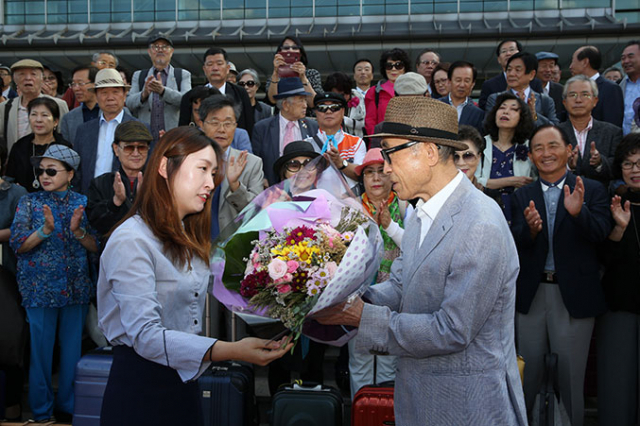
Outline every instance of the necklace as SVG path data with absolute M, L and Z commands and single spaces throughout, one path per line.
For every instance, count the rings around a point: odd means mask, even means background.
M 34 179 L 32 183 L 32 187 L 35 189 L 39 189 L 40 188 L 40 184 L 38 179 L 36 175 L 36 171 L 34 166 L 32 169 L 33 171 Z M 33 157 L 35 157 L 35 143 L 32 142 L 32 147 Z

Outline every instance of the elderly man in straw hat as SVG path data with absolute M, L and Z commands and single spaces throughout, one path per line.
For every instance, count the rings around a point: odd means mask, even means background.
M 395 97 L 389 102 L 381 132 L 383 157 L 395 191 L 401 199 L 419 198 L 415 214 L 408 220 L 402 244 L 402 255 L 393 262 L 389 280 L 371 287 L 364 296 L 366 303 L 359 298 L 320 313 L 317 318 L 321 323 L 359 326 L 355 350 L 398 356 L 395 394 L 395 415 L 397 425 L 523 425 L 527 423 L 522 387 L 518 372 L 514 342 L 515 283 L 519 270 L 517 252 L 506 222 L 497 204 L 482 194 L 456 167 L 453 160 L 454 150 L 466 149 L 457 140 L 458 125 L 456 109 L 439 101 L 422 97 Z
M 114 154 L 112 145 L 116 128 L 119 124 L 129 121 L 139 121 L 125 110 L 126 91 L 131 87 L 125 84 L 119 72 L 114 69 L 106 68 L 99 71 L 96 75 L 93 91 L 95 92 L 100 111 L 98 119 L 91 120 L 79 126 L 73 144 L 74 148 L 82 159 L 78 175 L 80 186 L 79 192 L 86 194 L 92 179 L 101 175 L 119 170 L 118 158 Z

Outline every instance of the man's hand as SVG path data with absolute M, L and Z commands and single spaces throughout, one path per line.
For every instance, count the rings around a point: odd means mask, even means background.
M 347 302 L 321 310 L 311 317 L 321 324 L 328 325 L 345 325 L 359 327 L 364 305 L 364 303 L 360 297 L 358 297 L 349 304 Z
M 589 164 L 594 167 L 595 167 L 599 166 L 602 162 L 601 157 L 599 151 L 596 149 L 596 145 L 594 141 L 592 141 L 590 147 L 590 157 Z
M 516 188 L 520 188 L 529 184 L 533 182 L 532 178 L 528 176 L 514 176 L 506 178 L 510 180 L 511 186 L 515 187 Z
M 137 175 L 137 179 L 136 194 L 139 190 L 140 191 L 142 185 L 143 179 L 143 174 L 140 170 Z
M 539 213 L 536 208 L 533 200 L 531 200 L 528 207 L 525 208 L 524 213 L 525 219 L 530 229 L 531 238 L 535 239 L 539 232 L 541 232 L 543 223 Z
M 564 206 L 568 213 L 574 217 L 578 216 L 580 212 L 584 202 L 584 190 L 585 192 L 584 184 L 582 178 L 578 176 L 576 179 L 576 184 L 573 192 L 571 192 L 568 185 L 564 185 Z
M 113 201 L 114 205 L 118 207 L 122 205 L 126 199 L 126 191 L 119 172 L 116 172 L 114 177 L 113 188 L 114 192 Z
M 238 189 L 240 184 L 238 180 L 243 171 L 246 166 L 248 157 L 248 152 L 245 150 L 240 153 L 237 157 L 230 157 L 227 168 L 227 177 L 229 185 L 230 190 L 234 192 Z
M 338 150 L 332 145 L 330 145 L 327 150 L 325 154 L 325 158 L 332 162 L 335 166 L 336 168 L 340 169 L 340 167 L 342 167 L 343 160 Z
M 568 161 L 568 165 L 571 170 L 575 170 L 577 167 L 578 161 L 580 157 L 580 153 L 578 144 L 576 144 L 576 146 L 572 149 L 571 154 Z

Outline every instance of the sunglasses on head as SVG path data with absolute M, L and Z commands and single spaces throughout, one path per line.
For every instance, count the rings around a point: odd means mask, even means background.
M 294 173 L 299 171 L 303 168 L 307 166 L 312 160 L 311 159 L 307 159 L 301 162 L 298 160 L 292 160 L 288 161 L 285 165 L 285 168 L 289 171 Z M 317 167 L 313 167 L 314 170 Z
M 256 86 L 257 83 L 255 81 L 251 81 L 252 80 L 248 81 L 239 81 L 237 84 L 242 87 L 248 86 L 246 87 L 252 87 Z
M 119 145 L 120 148 L 125 154 L 130 155 L 137 149 L 138 152 L 143 155 L 148 152 L 150 146 L 142 144 L 144 145 Z
M 391 70 L 395 68 L 397 70 L 403 70 L 405 67 L 404 63 L 401 61 L 398 61 L 394 62 L 387 62 L 385 65 L 385 69 L 387 70 Z
M 461 155 L 457 153 L 454 153 L 454 160 L 457 161 L 461 158 L 466 162 L 469 161 L 476 159 L 476 154 L 475 154 L 471 152 L 465 152 Z
M 339 111 L 343 108 L 342 105 L 338 104 L 320 104 L 315 107 L 316 110 L 322 113 L 327 113 L 328 111 L 335 112 Z
M 36 176 L 41 176 L 45 172 L 48 176 L 52 177 L 56 176 L 58 172 L 62 172 L 67 170 L 59 170 L 51 168 L 44 169 L 42 168 L 36 168 L 35 170 Z

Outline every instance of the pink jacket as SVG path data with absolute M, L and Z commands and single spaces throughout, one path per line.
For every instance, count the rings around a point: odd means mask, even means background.
M 388 80 L 382 83 L 380 81 L 375 87 L 371 87 L 367 92 L 365 96 L 365 107 L 366 109 L 365 124 L 366 135 L 374 134 L 374 129 L 375 125 L 383 121 L 387 106 L 391 98 L 395 96 L 394 87 L 394 83 Z M 376 92 L 380 93 L 378 103 L 376 106 Z

